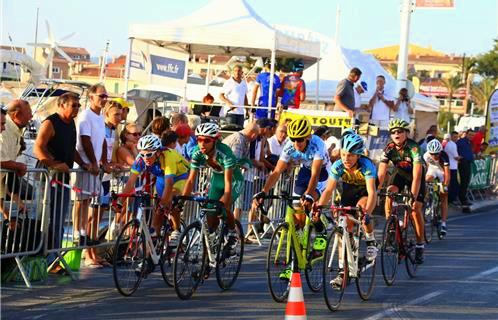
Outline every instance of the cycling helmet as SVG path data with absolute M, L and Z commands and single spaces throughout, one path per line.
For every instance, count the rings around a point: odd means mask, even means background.
M 296 72 L 304 70 L 304 65 L 301 61 L 297 61 L 297 63 L 296 61 L 293 67 L 293 71 Z
M 306 118 L 302 117 L 304 118 L 294 120 L 290 122 L 289 126 L 287 131 L 289 138 L 303 138 L 308 136 L 311 135 L 312 129 L 310 122 Z
M 364 153 L 364 148 L 365 150 L 363 139 L 357 134 L 349 134 L 342 138 L 341 144 L 341 148 L 345 151 L 351 153 L 359 155 L 363 155 Z
M 351 128 L 347 128 L 349 129 L 344 130 L 341 136 L 341 140 L 342 139 L 346 136 L 352 134 L 356 134 L 356 132 Z
M 403 129 L 407 131 L 409 131 L 409 123 L 401 119 L 392 119 L 389 123 L 388 127 L 389 131 L 393 130 L 394 129 Z
M 203 123 L 196 128 L 195 133 L 196 136 L 205 136 L 209 137 L 218 138 L 219 136 L 219 132 L 220 130 L 217 124 L 213 123 Z
M 427 151 L 432 154 L 437 154 L 441 152 L 443 148 L 442 145 L 439 140 L 435 139 L 432 139 L 427 145 Z
M 152 135 L 148 135 L 141 137 L 138 142 L 137 149 L 140 150 L 159 150 L 162 146 L 160 139 L 156 136 Z
M 319 251 L 324 250 L 326 247 L 327 240 L 326 239 L 324 236 L 317 236 L 314 241 L 313 245 L 313 249 Z

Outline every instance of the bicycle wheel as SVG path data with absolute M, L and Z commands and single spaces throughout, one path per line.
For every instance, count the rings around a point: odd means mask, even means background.
M 331 234 L 328 239 L 324 257 L 323 272 L 323 281 L 324 287 L 323 289 L 325 301 L 329 310 L 336 311 L 339 307 L 344 295 L 348 280 L 349 274 L 349 270 L 346 249 L 342 249 L 342 244 L 343 230 L 339 229 L 335 229 Z
M 174 286 L 173 275 L 173 267 L 176 248 L 171 248 L 169 245 L 169 240 L 171 235 L 172 229 L 170 223 L 165 222 L 163 230 L 165 230 L 163 236 L 162 241 L 159 248 L 162 248 L 160 255 L 160 262 L 159 262 L 163 279 L 167 285 L 172 287 Z M 180 233 L 185 230 L 185 225 L 182 219 L 180 222 Z
M 403 234 L 403 240 L 405 255 L 406 255 L 405 260 L 406 269 L 408 274 L 411 278 L 415 277 L 418 268 L 418 264 L 416 264 L 415 259 L 416 237 L 415 229 L 413 220 L 410 218 L 407 223 L 404 229 Z M 406 214 L 411 214 L 410 212 Z
M 398 240 L 400 236 L 399 234 L 398 221 L 397 217 L 391 215 L 386 222 L 383 233 L 381 252 L 381 265 L 383 277 L 385 282 L 387 286 L 391 286 L 394 282 L 399 262 L 399 244 Z
M 197 288 L 204 276 L 204 272 L 207 261 L 207 253 L 202 233 L 202 226 L 199 220 L 186 227 L 180 236 L 179 241 L 173 265 L 173 281 L 175 290 L 179 298 L 184 300 L 190 298 Z
M 281 223 L 276 229 L 272 236 L 268 250 L 266 268 L 268 285 L 272 298 L 277 302 L 282 302 L 286 301 L 290 288 L 290 280 L 293 269 L 294 257 L 292 245 L 287 223 Z
M 424 223 L 425 221 L 424 229 L 424 237 L 426 242 L 429 243 L 433 240 L 433 235 L 435 232 L 434 220 L 435 216 L 435 210 L 437 210 L 437 203 L 434 203 L 434 200 L 432 194 L 428 197 L 426 204 L 425 202 L 424 207 Z
M 358 256 L 358 274 L 356 280 L 356 285 L 359 296 L 364 300 L 368 300 L 373 290 L 375 281 L 376 269 L 376 259 L 369 261 L 366 257 L 367 247 L 365 235 L 362 231 L 359 241 Z
M 228 239 L 228 228 L 225 223 L 222 233 L 221 241 L 218 241 L 216 262 L 216 277 L 219 287 L 224 290 L 229 289 L 235 282 L 240 271 L 243 258 L 244 248 L 244 235 L 242 226 L 238 220 L 235 220 L 235 227 L 237 235 L 237 243 L 235 249 L 235 254 L 230 256 L 230 255 L 226 246 Z
M 315 239 L 318 237 L 326 237 L 326 235 L 317 234 L 315 229 L 313 225 L 310 225 L 306 249 L 307 254 L 306 255 L 308 263 L 307 263 L 305 271 L 306 280 L 309 288 L 314 292 L 318 292 L 321 290 L 323 277 L 322 278 L 323 266 L 323 261 L 324 249 L 315 249 L 314 246 Z M 322 241 L 326 242 L 326 238 Z M 317 246 L 321 243 L 317 242 Z
M 135 219 L 128 222 L 124 227 L 117 239 L 114 248 L 113 263 L 113 276 L 116 287 L 121 294 L 125 296 L 130 296 L 135 292 L 143 278 L 145 269 L 148 263 L 146 260 L 146 246 L 145 237 L 140 227 L 140 221 Z

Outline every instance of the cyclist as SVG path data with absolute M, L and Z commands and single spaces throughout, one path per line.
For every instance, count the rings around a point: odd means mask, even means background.
M 302 197 L 300 204 L 294 207 L 294 220 L 297 224 L 297 230 L 301 230 L 304 226 L 306 220 L 306 216 L 302 214 L 304 208 L 309 211 L 313 202 L 318 200 L 321 191 L 325 188 L 329 173 L 326 167 L 330 167 L 330 161 L 325 143 L 322 139 L 317 136 L 311 134 L 312 130 L 310 122 L 305 118 L 293 120 L 289 123 L 287 132 L 290 141 L 287 141 L 280 156 L 275 168 L 268 177 L 262 191 L 254 195 L 254 201 L 253 206 L 256 207 L 273 187 L 281 176 L 287 169 L 291 162 L 301 164 L 294 186 L 294 194 Z M 313 245 L 314 250 L 323 250 L 320 244 L 324 244 L 323 236 L 317 236 Z M 318 221 L 315 225 L 317 232 L 321 232 L 325 229 L 322 223 Z M 290 279 L 291 271 L 290 269 L 283 272 L 280 278 Z
M 422 264 L 424 260 L 424 219 L 422 215 L 422 210 L 425 193 L 425 183 L 423 179 L 424 164 L 419 145 L 413 140 L 408 138 L 409 129 L 409 125 L 406 121 L 399 119 L 394 119 L 389 122 L 388 128 L 390 133 L 391 140 L 387 145 L 381 156 L 378 172 L 379 183 L 379 187 L 382 186 L 386 175 L 389 161 L 393 163 L 395 169 L 391 177 L 387 188 L 389 192 L 400 192 L 405 186 L 409 187 L 414 198 L 412 204 L 412 216 L 415 223 L 416 240 L 415 259 L 417 264 Z M 389 217 L 392 206 L 392 200 L 387 196 L 386 201 L 385 210 L 386 218 Z
M 163 150 L 161 142 L 157 136 L 151 135 L 147 135 L 139 139 L 137 147 L 139 153 L 130 170 L 130 176 L 122 193 L 128 193 L 132 191 L 139 176 L 143 176 L 148 183 L 145 184 L 146 188 L 150 188 L 150 185 L 155 184 L 156 193 L 161 196 L 160 201 L 160 207 L 164 209 L 170 209 L 173 195 L 181 193 L 185 184 L 186 179 L 189 166 L 185 159 L 174 150 L 167 149 Z M 171 247 L 176 247 L 180 233 L 180 215 L 178 211 L 171 211 L 173 231 L 168 242 Z M 163 215 L 159 211 L 153 214 L 152 225 L 154 229 L 151 233 L 152 238 L 158 236 L 164 219 Z
M 427 151 L 423 157 L 428 167 L 425 179 L 427 182 L 431 182 L 437 179 L 438 181 L 443 183 L 443 188 L 440 192 L 441 208 L 441 235 L 445 236 L 447 232 L 446 222 L 448 211 L 448 187 L 450 180 L 449 157 L 443 149 L 442 145 L 439 140 L 433 138 L 427 145 Z
M 375 239 L 373 222 L 371 218 L 372 213 L 376 205 L 376 185 L 377 171 L 373 162 L 367 157 L 363 155 L 365 148 L 363 139 L 357 134 L 352 133 L 344 136 L 341 141 L 340 159 L 335 162 L 332 166 L 331 173 L 331 177 L 328 181 L 327 187 L 319 199 L 318 206 L 322 206 L 327 205 L 330 201 L 333 193 L 340 178 L 343 182 L 341 200 L 341 206 L 358 206 L 365 210 L 366 214 L 364 221 L 364 228 L 366 232 L 366 239 L 367 249 L 366 256 L 368 260 L 372 261 L 376 258 L 377 252 L 377 245 Z
M 218 200 L 224 204 L 227 216 L 228 236 L 228 240 L 225 249 L 229 256 L 236 255 L 235 249 L 237 242 L 237 234 L 235 228 L 235 220 L 231 208 L 241 192 L 244 180 L 243 176 L 237 163 L 237 160 L 230 148 L 219 140 L 220 134 L 218 125 L 214 123 L 203 123 L 196 128 L 195 134 L 197 138 L 198 144 L 192 151 L 192 158 L 190 166 L 191 170 L 183 191 L 184 196 L 191 195 L 198 172 L 201 167 L 207 166 L 212 169 L 212 173 L 208 197 L 209 199 Z M 211 249 L 213 249 L 216 236 L 215 231 L 219 221 L 217 217 L 208 215 L 209 239 Z

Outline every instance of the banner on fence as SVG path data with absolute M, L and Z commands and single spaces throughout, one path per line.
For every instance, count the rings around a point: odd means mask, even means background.
M 311 125 L 315 127 L 322 126 L 334 127 L 347 128 L 352 126 L 351 119 L 345 112 L 328 111 L 324 111 L 303 109 L 296 109 L 294 110 L 287 110 L 283 111 L 279 121 L 282 121 L 300 119 L 306 117 L 310 121 Z
M 488 148 L 485 153 L 498 152 L 498 89 L 496 89 L 491 95 L 488 102 L 488 106 L 486 122 L 487 129 L 486 132 L 486 137 L 485 142 L 486 140 L 489 144 Z
M 491 161 L 491 157 L 486 157 L 482 159 L 475 159 L 471 165 L 471 180 L 469 186 L 470 189 L 480 189 L 488 187 L 490 183 Z

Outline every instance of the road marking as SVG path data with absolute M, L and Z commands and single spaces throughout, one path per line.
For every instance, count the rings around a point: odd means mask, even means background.
M 401 306 L 396 306 L 396 305 L 386 310 L 366 318 L 366 320 L 374 320 L 381 319 L 385 318 L 391 314 L 398 312 L 402 309 L 403 306 L 415 305 L 426 301 L 431 299 L 444 293 L 446 291 L 440 290 L 438 290 L 415 299 L 410 301 L 406 303 Z
M 494 273 L 498 272 L 498 267 L 496 267 L 482 272 L 473 276 L 466 278 L 469 280 L 473 280 L 478 279 L 482 277 L 487 276 Z

